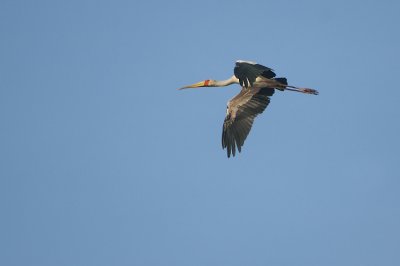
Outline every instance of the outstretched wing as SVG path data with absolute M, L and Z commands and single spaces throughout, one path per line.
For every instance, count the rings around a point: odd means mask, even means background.
M 239 80 L 240 85 L 247 88 L 252 87 L 254 82 L 255 82 L 257 77 L 262 76 L 270 79 L 275 77 L 276 76 L 272 69 L 256 63 L 252 62 L 240 61 L 241 60 L 237 61 L 234 70 L 234 74 Z
M 255 118 L 257 115 L 262 113 L 268 105 L 270 100 L 269 96 L 274 94 L 274 88 L 252 88 L 250 89 L 243 87 L 239 94 L 237 95 L 228 102 L 226 115 L 223 126 L 222 139 L 222 145 L 223 149 L 227 148 L 227 155 L 229 158 L 231 154 L 235 157 L 236 147 L 240 153 L 241 152 L 241 148 L 250 131 Z

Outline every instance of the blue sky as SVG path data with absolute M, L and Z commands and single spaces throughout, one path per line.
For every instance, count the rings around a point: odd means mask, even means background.
M 0 6 L 0 162 L 0 202 L 2 217 L 0 223 L 0 265 L 343 265 L 400 265 L 400 229 L 399 111 L 400 38 L 398 32 L 400 5 L 397 1 L 170 1 L 1 1 Z M 241 154 L 228 160 L 221 146 L 220 139 L 226 104 L 239 90 L 238 86 L 190 91 L 176 91 L 178 87 L 206 79 L 225 79 L 231 76 L 236 59 L 253 60 L 273 68 L 279 76 L 286 76 L 290 84 L 319 89 L 319 97 L 289 92 L 276 92 L 267 110 L 257 118 Z

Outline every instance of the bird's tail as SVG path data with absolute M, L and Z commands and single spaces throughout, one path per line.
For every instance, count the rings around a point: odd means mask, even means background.
M 273 79 L 280 83 L 284 85 L 288 85 L 287 80 L 286 78 L 282 77 L 278 78 L 275 78 Z
M 283 89 L 288 85 L 287 80 L 287 79 L 283 77 L 278 77 L 280 78 L 274 78 L 273 80 L 277 81 L 278 82 L 278 86 L 275 88 L 281 91 L 285 90 Z

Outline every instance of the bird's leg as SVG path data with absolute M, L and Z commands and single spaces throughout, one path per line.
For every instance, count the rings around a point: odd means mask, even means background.
M 318 95 L 319 93 L 318 91 L 310 88 L 299 88 L 294 86 L 288 85 L 286 85 L 286 90 L 294 91 L 303 93 L 310 94 Z

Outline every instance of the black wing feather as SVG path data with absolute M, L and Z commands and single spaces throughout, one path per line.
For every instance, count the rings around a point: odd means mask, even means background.
M 269 96 L 272 96 L 274 92 L 274 88 L 249 89 L 243 88 L 240 93 L 228 102 L 227 114 L 224 120 L 222 136 L 222 147 L 227 149 L 227 155 L 229 158 L 232 154 L 234 157 L 237 149 L 241 153 L 241 148 L 250 131 L 256 116 L 264 111 L 270 102 Z
M 253 86 L 253 84 L 258 76 L 262 76 L 266 78 L 273 79 L 276 75 L 272 69 L 262 65 L 245 62 L 237 61 L 234 70 L 234 74 L 239 80 L 240 85 L 247 88 Z

